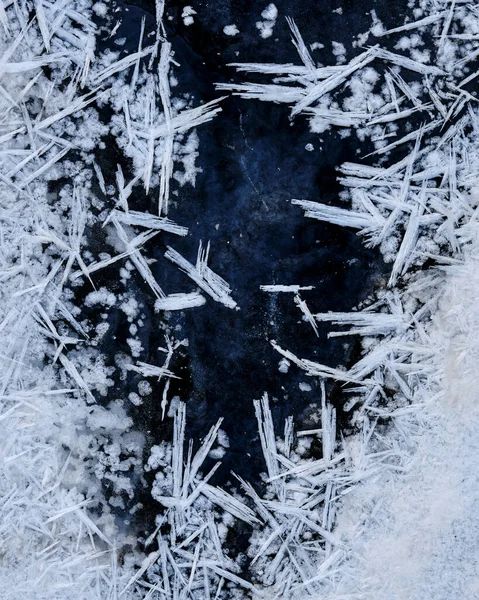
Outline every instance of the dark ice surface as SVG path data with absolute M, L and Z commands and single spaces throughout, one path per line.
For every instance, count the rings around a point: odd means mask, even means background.
M 163 234 L 147 246 L 148 253 L 158 260 L 151 268 L 165 292 L 192 291 L 195 285 L 162 255 L 169 244 L 194 263 L 199 241 L 211 242 L 210 267 L 228 282 L 240 310 L 231 310 L 209 298 L 205 306 L 171 315 L 167 325 L 182 327 L 176 337 L 189 339 L 189 348 L 172 361 L 171 369 L 183 379 L 172 382 L 169 396 L 177 395 L 187 403 L 187 435 L 199 440 L 219 417 L 224 417 L 223 427 L 232 443 L 214 482 L 225 485 L 232 470 L 254 483 L 263 467 L 252 402 L 267 391 L 271 398 L 277 433 L 282 433 L 285 416 L 293 415 L 298 424 L 307 426 L 314 404 L 320 402 L 318 386 L 293 364 L 286 375 L 277 370 L 281 357 L 268 342 L 273 339 L 298 355 L 333 366 L 351 364 L 360 351 L 356 339 L 327 339 L 328 326 L 319 326 L 319 338 L 302 318 L 291 294 L 267 294 L 258 288 L 265 283 L 315 285 L 315 290 L 302 293 L 312 312 L 349 310 L 368 296 L 387 271 L 376 251 L 365 250 L 355 233 L 305 218 L 302 210 L 289 202 L 293 197 L 338 204 L 337 168 L 343 161 L 359 159 L 354 136 L 342 139 L 336 133 L 310 134 L 306 119 L 300 116 L 290 123 L 288 106 L 229 97 L 222 102 L 223 113 L 198 129 L 200 143 L 196 187 L 172 187 L 179 192 L 168 216 L 190 230 L 186 239 Z M 167 34 L 180 67 L 173 71 L 179 82 L 174 92 L 191 94 L 196 104 L 219 97 L 215 82 L 241 82 L 241 75 L 226 65 L 231 62 L 299 62 L 284 16 L 293 16 L 307 44 L 320 41 L 326 47 L 313 53 L 314 60 L 326 64 L 335 64 L 330 41 L 343 42 L 351 54 L 351 40 L 371 26 L 370 10 L 374 7 L 387 26 L 399 24 L 407 2 L 325 1 L 275 1 L 279 14 L 272 37 L 263 40 L 254 25 L 269 2 L 254 0 L 193 0 L 189 2 L 167 2 Z M 163 355 L 156 350 L 163 342 L 162 315 L 155 314 L 147 286 L 133 277 L 137 295 L 144 298 L 146 325 L 142 330 L 144 352 L 139 360 L 162 365 Z M 125 50 L 136 51 L 141 18 L 147 18 L 146 34 L 154 29 L 154 2 L 137 1 L 118 3 L 124 18 L 116 38 L 126 37 Z M 130 411 L 137 424 L 147 433 L 149 446 L 171 435 L 171 420 L 162 423 L 160 409 L 161 390 L 154 390 L 152 397 Z M 126 318 L 118 312 L 111 315 L 112 336 L 102 349 L 113 356 L 128 336 Z M 130 207 L 155 212 L 154 190 L 148 198 L 138 187 Z M 113 153 L 99 158 L 106 176 L 112 180 L 117 161 Z M 192 26 L 184 26 L 180 13 L 186 4 L 197 11 Z M 338 405 L 340 425 L 348 426 L 341 412 L 341 388 L 332 388 L 331 399 Z M 222 33 L 224 25 L 236 24 L 241 33 L 231 38 Z M 114 391 L 126 395 L 136 387 L 133 375 L 125 387 Z M 309 382 L 313 391 L 301 392 L 299 382 Z M 304 147 L 310 142 L 315 148 L 309 153 Z M 341 7 L 343 15 L 332 12 Z

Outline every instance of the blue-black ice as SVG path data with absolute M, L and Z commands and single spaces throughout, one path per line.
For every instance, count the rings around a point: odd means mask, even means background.
M 186 276 L 163 257 L 169 243 L 186 258 L 194 263 L 199 240 L 212 242 L 211 268 L 227 281 L 241 310 L 230 310 L 212 300 L 193 310 L 172 314 L 167 323 L 171 328 L 181 327 L 178 337 L 187 338 L 190 345 L 174 357 L 171 368 L 182 380 L 171 380 L 169 394 L 187 402 L 187 433 L 197 441 L 220 416 L 232 444 L 213 483 L 225 485 L 232 470 L 253 483 L 264 468 L 252 402 L 267 391 L 273 400 L 273 412 L 279 432 L 288 414 L 306 425 L 319 395 L 315 381 L 308 381 L 313 390 L 303 392 L 298 385 L 307 379 L 293 364 L 287 376 L 277 370 L 281 358 L 268 342 L 273 339 L 296 354 L 334 367 L 353 363 L 360 349 L 353 340 L 327 339 L 328 324 L 319 324 L 319 338 L 302 318 L 291 294 L 269 294 L 259 290 L 262 284 L 296 284 L 316 287 L 304 295 L 312 312 L 347 311 L 368 295 L 386 270 L 377 252 L 364 249 L 354 232 L 305 218 L 301 208 L 291 205 L 290 198 L 306 198 L 332 204 L 338 203 L 337 164 L 357 158 L 355 136 L 338 140 L 338 136 L 323 133 L 321 147 L 302 116 L 296 118 L 291 128 L 287 106 L 244 101 L 231 95 L 222 102 L 222 111 L 207 127 L 199 129 L 199 171 L 195 187 L 176 188 L 169 217 L 189 228 L 189 236 L 181 239 L 165 234 L 147 244 L 148 254 L 158 260 L 150 267 L 166 292 L 196 289 Z M 184 2 L 167 2 L 166 30 L 178 63 L 176 94 L 190 93 L 199 104 L 219 97 L 214 83 L 234 81 L 235 71 L 225 65 L 230 62 L 298 62 L 294 45 L 283 42 L 290 37 L 286 22 L 279 18 L 273 36 L 265 42 L 251 26 L 252 14 L 265 8 L 256 0 L 251 2 L 199 3 L 202 17 L 186 28 L 180 16 Z M 306 40 L 325 42 L 348 40 L 369 27 L 370 3 L 358 2 L 340 14 L 332 13 L 332 3 L 300 2 L 275 2 L 281 14 L 293 17 Z M 144 298 L 145 326 L 137 333 L 144 349 L 141 361 L 161 365 L 162 355 L 156 348 L 164 344 L 164 315 L 152 312 L 154 298 L 138 275 L 131 280 L 137 299 Z M 148 447 L 171 437 L 171 422 L 162 420 L 158 398 L 160 394 L 152 380 L 153 392 L 141 406 L 131 408 L 131 416 L 147 436 Z M 128 13 L 116 35 L 126 38 L 125 51 L 136 50 L 141 19 L 146 17 L 146 33 L 155 29 L 154 2 L 130 2 L 119 5 Z M 102 351 L 112 357 L 126 345 L 128 325 L 124 313 L 111 311 L 109 338 L 104 338 Z M 135 209 L 154 213 L 158 207 L 154 189 L 146 197 L 139 185 L 134 192 Z M 104 176 L 112 178 L 121 158 L 113 152 L 98 157 Z M 127 380 L 111 389 L 111 395 L 135 391 L 139 376 L 132 372 Z M 234 37 L 224 36 L 221 24 L 236 23 L 243 35 Z M 138 496 L 148 514 L 150 502 L 148 485 L 143 493 L 139 482 Z M 342 425 L 340 387 L 329 396 L 337 405 Z M 317 32 L 317 23 L 324 22 L 324 28 Z

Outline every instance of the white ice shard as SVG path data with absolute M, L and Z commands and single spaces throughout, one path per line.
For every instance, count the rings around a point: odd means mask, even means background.
M 237 304 L 231 297 L 231 290 L 227 282 L 211 270 L 207 265 L 209 254 L 210 246 L 209 242 L 204 250 L 200 241 L 198 252 L 196 265 L 191 264 L 173 248 L 169 247 L 165 255 L 168 259 L 179 266 L 181 270 L 187 274 L 202 290 L 216 301 L 221 303 L 230 308 L 236 308 Z

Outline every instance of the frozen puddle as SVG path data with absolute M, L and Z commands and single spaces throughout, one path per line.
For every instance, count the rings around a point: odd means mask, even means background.
M 199 130 L 211 127 L 223 109 L 225 96 L 202 102 L 176 90 L 181 71 L 165 24 L 175 19 L 161 0 L 139 26 L 137 46 L 117 34 L 125 13 L 100 1 L 0 3 L 0 149 L 2 205 L 0 215 L 1 456 L 0 485 L 0 597 L 50 600 L 187 599 L 441 599 L 478 597 L 477 368 L 479 113 L 474 89 L 479 67 L 479 10 L 462 0 L 420 0 L 410 6 L 405 22 L 388 30 L 372 10 L 370 30 L 349 43 L 333 40 L 327 65 L 325 45 L 302 34 L 299 21 L 282 12 L 282 3 L 263 5 L 251 19 L 250 34 L 272 49 L 270 62 L 242 62 L 240 55 L 230 66 L 236 80 L 217 82 L 219 92 L 250 102 L 281 104 L 291 117 L 291 136 L 300 119 L 319 143 L 302 145 L 312 157 L 331 140 L 355 136 L 360 153 L 336 165 L 342 191 L 328 203 L 321 196 L 288 198 L 292 218 L 353 231 L 368 248 L 377 248 L 389 266 L 388 278 L 354 310 L 317 311 L 317 299 L 324 291 L 320 275 L 293 281 L 254 280 L 254 289 L 241 291 L 220 240 L 195 236 L 202 228 L 177 207 L 198 181 Z M 225 420 L 188 400 L 180 362 L 193 354 L 182 328 L 188 318 L 232 321 L 252 296 L 257 306 L 282 307 L 295 317 L 294 327 L 264 331 L 254 342 L 275 356 L 275 372 L 263 375 L 284 391 L 284 401 L 293 388 L 307 398 L 308 429 L 267 389 L 248 399 L 263 461 L 261 479 L 239 459 L 235 474 L 216 478 L 232 454 L 251 457 L 236 433 L 229 438 Z M 360 353 L 346 365 L 332 365 L 320 340 L 327 326 L 329 339 L 361 339 Z M 249 29 L 244 20 L 226 12 L 217 32 L 232 45 Z M 287 28 L 297 62 L 275 62 L 275 37 Z M 205 16 L 200 4 L 184 7 L 178 17 L 193 37 Z M 251 218 L 274 224 L 265 193 Z M 207 426 L 191 441 L 187 425 L 190 413 Z M 270 238 L 272 249 L 283 244 L 280 225 Z M 233 247 L 239 263 L 249 250 L 247 243 Z M 138 500 L 138 489 L 148 496 L 147 507 Z M 138 533 L 137 515 L 148 534 Z M 330 402 L 330 389 L 342 402 Z M 296 342 L 308 334 L 308 345 Z

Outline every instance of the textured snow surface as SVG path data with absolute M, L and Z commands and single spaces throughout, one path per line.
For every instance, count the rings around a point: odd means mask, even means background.
M 314 313 L 309 300 L 321 286 L 263 282 L 264 301 L 283 293 L 297 307 L 298 329 L 331 323 L 330 337 L 360 335 L 363 352 L 353 365 L 328 366 L 290 351 L 285 340 L 264 340 L 278 353 L 278 378 L 287 378 L 294 369 L 305 376 L 298 388 L 312 394 L 314 428 L 300 430 L 289 416 L 280 431 L 274 424 L 275 405 L 266 391 L 261 399 L 250 398 L 264 459 L 263 481 L 250 483 L 234 473 L 235 486 L 225 489 L 212 484 L 224 454 L 233 451 L 220 419 L 195 442 L 188 440 L 186 400 L 169 392 L 176 378 L 172 357 L 188 349 L 188 340 L 166 326 L 155 364 L 141 360 L 146 311 L 131 281 L 144 284 L 155 312 L 190 311 L 215 301 L 225 318 L 241 309 L 228 282 L 209 266 L 214 244 L 198 239 L 196 260 L 177 251 L 173 241 L 190 233 L 172 218 L 172 190 L 196 182 L 197 131 L 219 114 L 221 98 L 202 105 L 173 93 L 175 60 L 163 24 L 164 2 L 156 0 L 156 30 L 146 34 L 144 21 L 134 53 L 99 49 L 99 28 L 115 29 L 115 17 L 107 3 L 76 0 L 54 3 L 39 1 L 0 3 L 0 328 L 2 372 L 0 398 L 0 598 L 53 600 L 176 599 L 422 599 L 479 598 L 478 569 L 479 500 L 478 467 L 479 255 L 479 114 L 474 88 L 479 70 L 479 10 L 463 0 L 414 2 L 407 23 L 388 32 L 372 10 L 372 26 L 361 44 L 332 43 L 331 66 L 317 65 L 295 21 L 268 4 L 256 25 L 263 39 L 271 36 L 278 18 L 286 16 L 299 64 L 234 63 L 238 72 L 255 74 L 254 83 L 218 83 L 218 88 L 246 99 L 289 104 L 292 119 L 303 114 L 317 135 L 355 135 L 364 146 L 364 157 L 338 166 L 343 192 L 334 206 L 314 198 L 290 199 L 293 206 L 308 218 L 355 230 L 368 247 L 377 247 L 391 267 L 388 281 L 353 312 Z M 162 386 L 157 408 L 172 435 L 151 447 L 128 411 L 152 394 L 152 383 Z M 147 538 L 137 539 L 133 526 L 135 486 L 149 484 L 157 513 Z M 123 348 L 110 362 L 100 349 L 116 309 L 128 322 Z M 177 269 L 180 289 L 164 291 L 151 248 L 166 233 L 165 268 Z M 346 437 L 338 427 L 336 411 L 327 394 L 330 381 L 341 384 L 350 422 Z M 103 173 L 102 155 L 113 148 L 120 158 L 115 173 Z M 191 5 L 180 14 L 187 27 L 202 17 Z M 154 208 L 139 211 L 140 190 L 154 198 Z M 137 375 L 136 392 L 123 393 L 125 379 Z M 319 380 L 320 397 L 313 397 L 311 380 Z
M 437 365 L 443 372 L 441 391 L 418 410 L 413 421 L 405 414 L 398 421 L 399 428 L 408 433 L 409 442 L 414 449 L 401 478 L 383 474 L 363 485 L 347 496 L 338 517 L 338 529 L 349 537 L 351 531 L 362 531 L 350 540 L 353 557 L 345 589 L 354 590 L 358 597 L 367 597 L 374 592 L 375 598 L 477 598 L 479 593 L 477 574 L 478 566 L 479 500 L 477 479 L 478 455 L 477 425 L 479 417 L 477 402 L 478 381 L 476 368 L 478 352 L 476 310 L 479 283 L 477 256 L 469 256 L 464 264 L 451 270 L 444 287 L 443 296 L 433 320 L 430 343 L 438 349 L 441 362 Z M 363 530 L 357 525 L 362 514 L 365 519 L 373 518 Z

